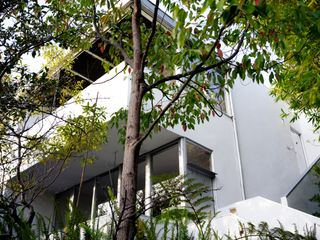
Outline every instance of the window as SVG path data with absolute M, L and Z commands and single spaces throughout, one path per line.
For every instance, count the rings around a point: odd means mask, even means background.
M 85 221 L 90 219 L 91 213 L 92 200 L 93 192 L 94 180 L 90 180 L 83 183 L 81 188 L 81 192 L 80 192 L 78 205 L 76 209 L 76 211 L 78 211 L 79 216 L 82 221 Z M 79 190 L 79 184 L 75 189 L 74 202 L 74 207 L 77 201 Z
M 77 211 L 78 217 L 80 221 L 85 221 L 90 219 L 91 211 L 92 196 L 93 192 L 94 180 L 83 182 L 79 199 L 78 206 L 75 208 L 77 201 L 79 190 L 79 185 L 78 185 L 56 195 L 55 204 L 56 211 L 55 225 L 59 228 L 63 228 L 66 224 L 68 213 L 72 210 L 71 207 Z
M 138 209 L 144 209 L 145 205 L 145 167 L 146 163 L 145 159 L 142 159 L 138 164 L 138 170 L 137 175 L 138 173 L 137 180 L 137 199 Z
M 153 162 L 153 169 L 152 180 L 154 195 L 160 194 L 153 203 L 153 215 L 155 216 L 160 214 L 163 209 L 170 207 L 170 200 L 162 199 L 168 196 L 159 197 L 163 195 L 162 189 L 159 183 L 173 178 L 179 175 L 179 166 L 178 145 L 176 144 L 172 146 L 155 154 L 152 156 Z
M 153 175 L 152 179 L 154 185 L 155 184 L 163 180 L 174 177 L 178 175 L 179 175 L 179 166 L 178 149 L 178 145 L 174 145 L 174 146 L 168 148 L 157 153 L 152 156 L 153 162 Z
M 59 229 L 63 228 L 65 226 L 66 222 L 66 214 L 71 210 L 69 209 L 72 205 L 72 200 L 74 192 L 74 189 L 72 188 L 70 189 L 69 189 L 56 195 L 55 202 L 55 226 Z
M 206 149 L 188 141 L 187 142 L 187 163 L 194 166 L 210 171 L 211 171 L 211 152 Z
M 118 168 L 109 171 L 102 175 L 97 177 L 96 180 L 96 198 L 97 214 L 98 216 L 106 214 L 106 213 L 109 209 L 108 203 L 110 199 L 110 194 L 114 195 L 112 196 L 117 196 L 118 178 L 119 173 L 119 169 Z

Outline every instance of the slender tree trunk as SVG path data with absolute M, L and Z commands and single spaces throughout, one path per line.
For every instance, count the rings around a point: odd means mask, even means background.
M 133 61 L 133 73 L 131 85 L 130 100 L 128 111 L 128 116 L 126 130 L 126 134 L 124 156 L 122 174 L 122 183 L 120 195 L 121 195 L 120 202 L 120 218 L 121 224 L 116 238 L 120 240 L 129 239 L 133 239 L 135 231 L 136 194 L 137 178 L 137 172 L 138 160 L 140 148 L 140 144 L 138 143 L 140 130 L 140 112 L 143 92 L 145 84 L 144 81 L 142 61 L 141 38 L 140 23 L 141 5 L 140 0 L 134 0 L 134 7 L 132 19 L 133 45 L 134 52 Z

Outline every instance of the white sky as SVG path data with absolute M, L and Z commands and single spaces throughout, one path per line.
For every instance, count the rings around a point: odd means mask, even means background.
M 44 59 L 40 56 L 35 56 L 37 57 L 33 58 L 30 52 L 29 54 L 22 55 L 22 63 L 27 65 L 31 71 L 35 72 L 39 72 L 43 66 L 44 62 L 45 63 Z

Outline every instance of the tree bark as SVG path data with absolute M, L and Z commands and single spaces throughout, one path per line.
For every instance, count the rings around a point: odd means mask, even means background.
M 117 239 L 133 239 L 135 231 L 136 196 L 137 174 L 137 170 L 140 147 L 139 139 L 140 127 L 140 112 L 143 93 L 145 84 L 144 80 L 142 59 L 141 40 L 140 20 L 141 10 L 141 5 L 140 0 L 134 0 L 134 6 L 132 18 L 133 46 L 134 53 L 133 60 L 133 72 L 131 84 L 130 101 L 128 108 L 128 113 L 125 144 L 123 165 L 122 174 L 122 183 L 120 195 L 120 227 L 117 235 Z

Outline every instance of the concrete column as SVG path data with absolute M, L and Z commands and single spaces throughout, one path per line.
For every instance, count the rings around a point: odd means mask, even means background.
M 179 141 L 178 145 L 179 153 L 179 175 L 185 176 L 187 173 L 187 149 L 186 140 L 185 138 L 181 138 Z M 182 203 L 181 204 L 182 207 L 185 207 L 186 205 L 186 204 L 184 200 L 185 199 L 181 199 Z
M 179 151 L 179 174 L 182 175 L 186 175 L 187 173 L 187 151 L 186 140 L 185 138 L 181 138 L 179 141 L 178 147 Z
M 230 92 L 229 99 L 230 103 L 230 107 L 233 125 L 234 138 L 236 147 L 238 163 L 240 179 L 240 183 L 242 199 L 244 200 L 246 199 L 246 195 L 244 181 L 242 165 L 241 154 L 239 139 L 238 134 L 237 128 L 238 129 L 236 116 L 235 115 L 231 89 L 229 87 Z
M 217 191 L 214 189 L 217 189 L 216 182 L 214 178 L 212 178 L 211 181 L 212 188 L 211 192 L 214 199 L 213 206 L 213 211 L 214 215 L 216 213 L 215 209 L 217 208 Z M 210 157 L 211 163 L 211 171 L 214 172 L 215 172 L 214 157 L 214 153 L 212 152 Z
M 153 169 L 152 162 L 152 158 L 151 154 L 149 154 L 146 156 L 145 175 L 145 209 L 146 207 L 145 215 L 151 217 L 152 213 L 152 208 L 151 210 L 152 202 L 151 198 L 152 196 L 152 182 L 151 178 L 152 174 L 152 167 Z
M 284 206 L 288 206 L 288 202 L 286 197 L 284 196 L 285 197 L 281 197 L 281 204 Z
M 75 199 L 76 189 L 74 186 L 72 189 L 72 193 L 69 199 L 68 208 L 69 206 L 70 212 L 71 214 L 73 211 L 74 206 L 75 202 L 74 204 Z
M 94 182 L 92 194 L 92 198 L 91 211 L 90 218 L 91 222 L 91 226 L 92 228 L 96 227 L 94 226 L 96 215 L 96 179 L 95 177 Z
M 119 208 L 120 206 L 120 201 L 121 197 L 120 193 L 121 191 L 122 175 L 122 165 L 120 165 L 119 168 L 118 178 L 117 187 L 117 204 Z

